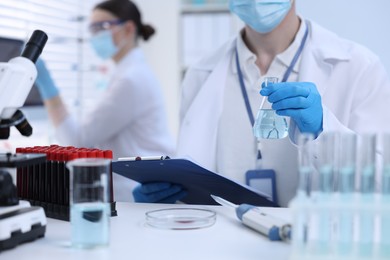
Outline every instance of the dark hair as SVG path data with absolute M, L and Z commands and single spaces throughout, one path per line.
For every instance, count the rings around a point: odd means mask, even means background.
M 96 5 L 94 9 L 99 9 L 107 11 L 118 17 L 121 21 L 129 21 L 129 20 L 134 22 L 137 28 L 137 36 L 141 36 L 146 42 L 155 32 L 155 30 L 152 26 L 143 24 L 142 22 L 141 15 L 137 7 L 132 1 L 128 0 L 107 0 Z

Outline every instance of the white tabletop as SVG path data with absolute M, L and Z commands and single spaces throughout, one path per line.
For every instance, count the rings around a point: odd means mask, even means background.
M 167 259 L 171 260 L 196 259 L 222 259 L 226 260 L 233 259 L 270 259 L 275 260 L 288 258 L 290 251 L 290 245 L 284 242 L 272 242 L 258 233 L 242 225 L 231 210 L 220 206 L 194 206 L 198 208 L 207 208 L 217 212 L 217 219 L 214 225 L 206 228 L 189 230 L 168 230 L 151 227 L 145 223 L 145 212 L 156 209 L 179 207 L 195 207 L 191 205 L 175 204 L 176 205 L 156 204 L 117 203 L 118 217 L 111 217 L 111 238 L 109 247 L 89 250 L 74 249 L 70 247 L 70 223 L 53 219 L 48 219 L 47 230 L 44 238 L 17 247 L 0 253 L 0 260 L 43 259 L 57 260 L 68 259 L 88 259 L 92 260 L 109 259 Z M 264 211 L 289 221 L 289 210 L 284 208 L 264 208 Z

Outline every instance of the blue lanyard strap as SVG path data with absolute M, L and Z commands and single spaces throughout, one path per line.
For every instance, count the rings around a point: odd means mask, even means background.
M 247 112 L 250 122 L 253 127 L 254 124 L 254 116 L 251 109 L 249 100 L 248 95 L 246 90 L 245 85 L 243 78 L 242 72 L 240 68 L 240 66 L 237 48 L 236 49 L 235 55 L 236 57 L 236 64 L 238 76 L 239 81 L 242 93 L 244 99 Z M 258 148 L 257 160 L 258 158 L 258 160 L 262 158 L 261 152 Z
M 236 60 L 236 64 L 239 82 L 241 89 L 242 94 L 244 99 L 247 112 L 250 122 L 253 127 L 254 123 L 254 115 L 253 115 L 249 100 L 244 81 L 242 73 L 240 66 L 237 47 L 236 46 L 235 56 Z M 282 77 L 282 82 L 286 82 L 288 79 L 303 50 L 308 36 L 308 29 L 309 27 L 306 21 L 306 30 L 300 45 L 296 53 L 293 58 L 291 63 L 284 74 L 283 79 Z M 259 149 L 257 158 L 260 159 L 262 158 L 260 150 Z
M 237 48 L 236 49 L 235 55 L 236 57 L 236 64 L 238 76 L 239 81 L 242 93 L 244 99 L 247 112 L 252 126 L 254 125 L 254 116 L 251 109 L 249 100 L 248 95 L 246 90 L 245 85 L 243 78 L 242 72 L 240 68 L 240 66 Z

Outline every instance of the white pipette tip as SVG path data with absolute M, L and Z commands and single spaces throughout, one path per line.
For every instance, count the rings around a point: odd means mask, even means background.
M 218 196 L 212 195 L 213 194 L 209 195 L 219 204 L 223 206 L 232 207 L 232 208 L 236 208 L 239 206 L 235 204 L 222 198 Z

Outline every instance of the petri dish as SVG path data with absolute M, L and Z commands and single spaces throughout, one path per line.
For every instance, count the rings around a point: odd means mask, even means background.
M 196 208 L 170 208 L 166 209 L 163 209 L 146 212 L 146 223 L 153 227 L 164 229 L 184 230 L 189 229 L 196 229 L 205 228 L 211 226 L 215 223 L 216 219 L 216 213 L 212 210 Z

